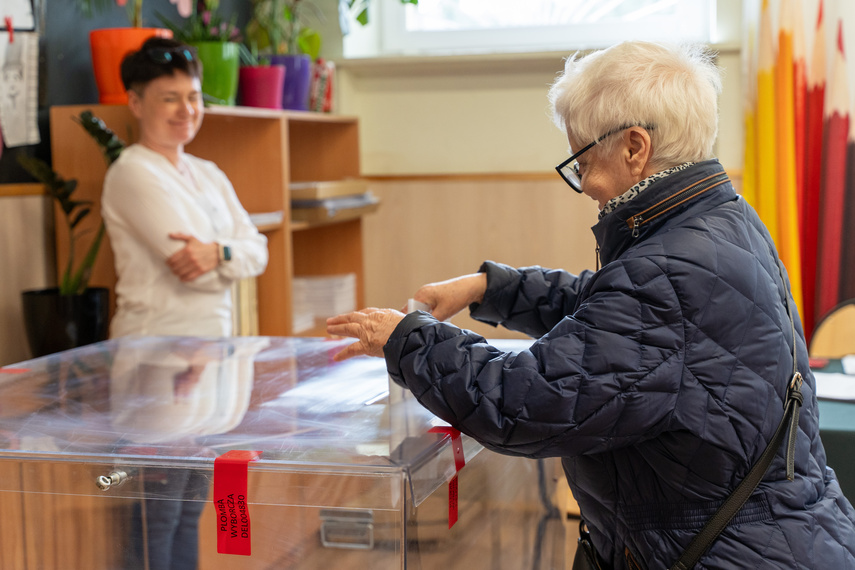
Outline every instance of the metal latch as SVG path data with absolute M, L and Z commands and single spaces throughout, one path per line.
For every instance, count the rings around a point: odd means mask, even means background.
M 373 548 L 374 542 L 374 535 L 373 512 L 369 510 L 321 509 L 320 514 L 320 532 L 321 542 L 324 547 L 350 549 L 369 550 Z
M 98 476 L 96 480 L 96 484 L 102 491 L 106 491 L 113 487 L 123 484 L 128 478 L 128 475 L 125 471 L 117 470 L 105 475 Z

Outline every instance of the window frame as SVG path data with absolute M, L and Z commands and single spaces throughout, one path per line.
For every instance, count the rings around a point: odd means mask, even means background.
M 397 2 L 382 2 L 380 6 L 378 56 L 423 56 L 459 54 L 496 53 L 600 49 L 627 39 L 653 41 L 683 41 L 710 43 L 715 35 L 715 0 L 682 0 L 675 15 L 653 17 L 642 26 L 635 22 L 605 22 L 601 27 L 590 23 L 556 26 L 532 26 L 485 30 L 431 31 L 406 31 L 405 24 L 407 5 Z M 663 38 L 662 30 L 680 31 Z

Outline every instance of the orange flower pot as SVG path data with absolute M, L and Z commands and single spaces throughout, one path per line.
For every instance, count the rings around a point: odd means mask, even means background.
M 99 103 L 104 104 L 127 104 L 127 95 L 121 80 L 120 71 L 120 65 L 122 60 L 127 53 L 139 49 L 146 39 L 153 36 L 172 38 L 172 30 L 157 28 L 107 28 L 90 31 L 90 43 L 94 75 L 99 93 Z

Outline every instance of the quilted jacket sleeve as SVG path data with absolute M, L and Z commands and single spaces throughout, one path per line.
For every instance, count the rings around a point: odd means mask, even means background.
M 483 301 L 470 306 L 472 318 L 495 326 L 499 324 L 511 330 L 522 332 L 533 337 L 539 337 L 547 333 L 563 318 L 573 312 L 580 291 L 593 273 L 585 270 L 577 277 L 565 271 L 542 268 L 538 266 L 515 268 L 486 260 L 478 271 L 486 274 L 488 286 Z
M 384 349 L 388 368 L 393 380 L 409 388 L 420 402 L 438 416 L 493 450 L 532 457 L 567 456 L 593 453 L 624 446 L 655 436 L 664 430 L 675 404 L 681 377 L 684 339 L 680 307 L 674 289 L 658 263 L 643 257 L 609 265 L 590 278 L 589 289 L 576 311 L 562 320 L 527 351 L 504 354 L 477 335 L 437 321 L 425 313 L 411 313 L 400 323 Z M 498 291 L 512 306 L 515 300 L 513 293 Z

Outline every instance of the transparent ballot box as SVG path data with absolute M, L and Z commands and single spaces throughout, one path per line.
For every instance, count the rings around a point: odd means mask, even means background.
M 563 567 L 564 531 L 554 500 L 560 473 L 556 460 L 539 461 L 495 454 L 466 436 L 458 437 L 407 393 L 391 392 L 383 359 L 362 357 L 336 364 L 331 358 L 346 341 L 300 338 L 242 337 L 218 340 L 168 337 L 113 340 L 0 368 L 0 569 L 298 569 L 311 568 L 506 569 Z M 454 450 L 461 446 L 465 465 L 456 464 Z M 248 551 L 231 554 L 235 539 Z M 458 521 L 448 528 L 456 504 Z

